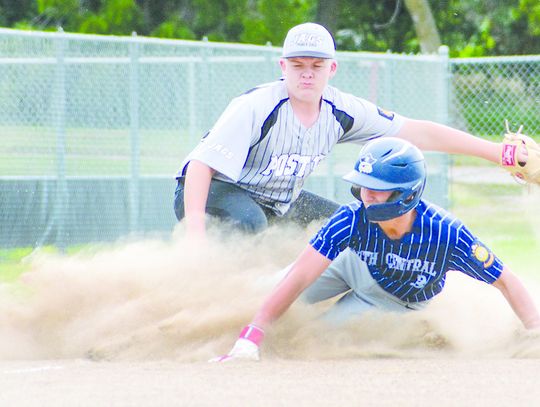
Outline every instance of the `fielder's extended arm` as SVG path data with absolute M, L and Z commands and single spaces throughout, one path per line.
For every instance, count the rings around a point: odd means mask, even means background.
M 452 154 L 460 154 L 474 156 L 499 164 L 500 160 L 502 147 L 501 143 L 492 142 L 472 135 L 463 131 L 430 121 L 420 120 L 406 119 L 404 124 L 397 136 L 406 140 L 414 144 L 423 151 L 437 151 Z
M 506 133 L 501 143 L 496 143 L 444 125 L 429 121 L 406 119 L 404 124 L 397 136 L 407 140 L 423 150 L 445 152 L 451 154 L 461 154 L 479 157 L 497 164 L 510 173 L 519 180 L 531 183 L 540 184 L 540 146 L 531 138 L 521 133 L 522 126 L 516 133 L 511 132 L 506 121 Z

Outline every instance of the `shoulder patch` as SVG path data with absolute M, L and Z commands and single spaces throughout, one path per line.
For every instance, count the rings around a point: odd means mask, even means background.
M 379 115 L 391 121 L 392 121 L 395 115 L 395 113 L 381 108 L 379 107 L 377 107 L 377 108 Z
M 489 268 L 493 264 L 494 260 L 494 256 L 492 252 L 484 245 L 480 241 L 475 241 L 471 247 L 471 253 L 473 258 L 485 268 Z

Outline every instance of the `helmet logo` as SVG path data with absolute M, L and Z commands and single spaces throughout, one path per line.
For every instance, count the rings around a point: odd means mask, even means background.
M 373 172 L 373 165 L 377 160 L 373 157 L 371 153 L 368 154 L 361 158 L 358 167 L 358 171 L 362 173 L 369 174 Z

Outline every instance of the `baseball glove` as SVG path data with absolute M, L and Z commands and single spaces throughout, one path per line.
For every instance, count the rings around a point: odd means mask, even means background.
M 540 184 L 540 147 L 532 138 L 521 133 L 523 126 L 520 126 L 517 132 L 512 132 L 509 128 L 508 121 L 505 121 L 506 131 L 502 144 L 501 164 L 503 168 L 510 172 L 518 182 L 525 183 L 531 183 Z

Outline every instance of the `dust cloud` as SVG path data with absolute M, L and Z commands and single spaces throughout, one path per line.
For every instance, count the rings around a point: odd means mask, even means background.
M 121 242 L 74 255 L 35 255 L 31 261 L 31 269 L 17 282 L 0 286 L 0 360 L 78 359 L 135 361 L 163 359 L 186 362 L 206 360 L 229 350 L 243 325 L 248 322 L 277 281 L 279 271 L 294 260 L 317 228 L 303 229 L 272 227 L 260 235 L 247 237 L 231 232 L 212 228 L 205 242 L 186 239 L 180 224 L 170 241 L 156 240 Z M 438 358 L 457 357 L 540 358 L 540 337 L 525 332 L 498 290 L 456 273 L 449 273 L 446 289 L 426 310 L 397 315 L 371 312 L 341 327 L 329 326 L 320 316 L 332 303 L 309 305 L 298 302 L 270 329 L 263 347 L 263 357 L 271 359 L 302 359 L 307 360 L 398 357 L 407 358 Z M 540 291 L 537 283 L 526 281 L 536 300 Z

